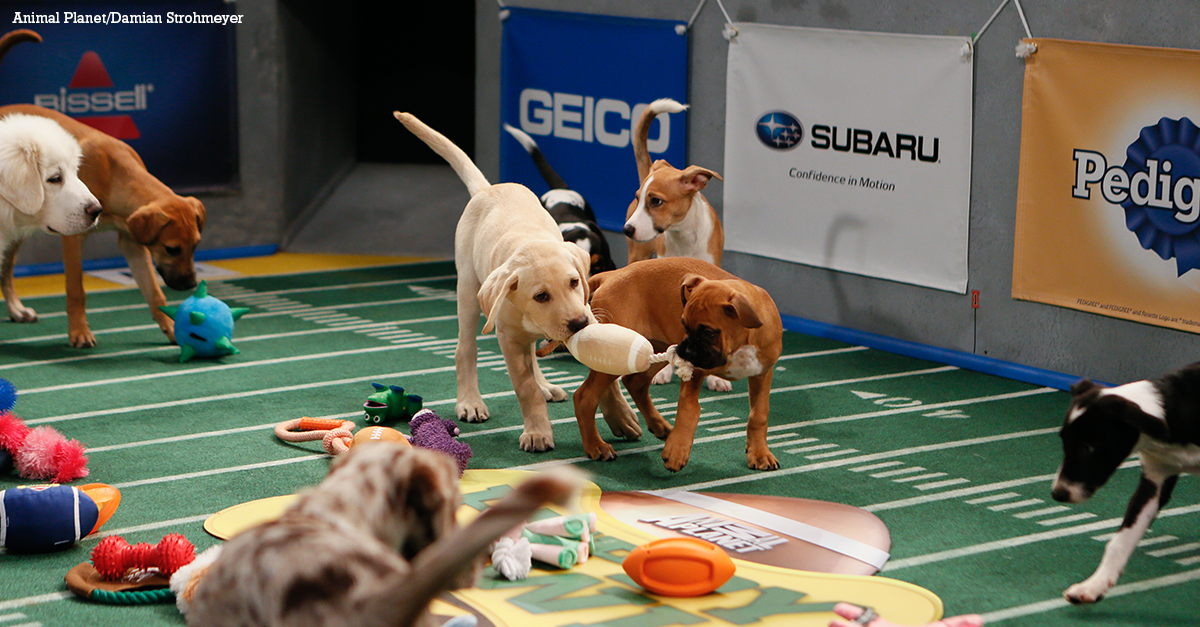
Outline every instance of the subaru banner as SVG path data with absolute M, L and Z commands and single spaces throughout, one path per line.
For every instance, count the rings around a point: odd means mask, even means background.
M 236 186 L 238 171 L 235 44 L 235 25 L 241 22 L 235 5 L 218 0 L 152 2 L 18 2 L 6 4 L 4 32 L 27 28 L 41 36 L 42 42 L 17 43 L 0 62 L 0 104 L 33 104 L 61 112 L 126 142 L 138 152 L 150 172 L 179 193 L 225 189 Z
M 736 23 L 737 35 L 729 45 L 727 79 L 724 220 L 727 249 L 959 293 L 966 291 L 972 137 L 973 58 L 967 37 L 901 35 Z
M 570 188 L 582 194 L 596 213 L 600 227 L 621 231 L 626 211 L 639 183 L 631 141 L 631 127 L 648 103 L 660 98 L 671 98 L 687 105 L 687 62 L 688 40 L 684 22 L 616 17 L 508 7 L 503 29 L 501 65 L 501 122 L 525 131 L 537 144 L 549 164 Z M 686 165 L 687 111 L 658 117 L 650 128 L 647 146 L 652 160 L 664 159 L 680 169 Z M 496 128 L 500 136 L 500 180 L 522 183 L 539 195 L 550 189 L 528 154 L 510 134 Z

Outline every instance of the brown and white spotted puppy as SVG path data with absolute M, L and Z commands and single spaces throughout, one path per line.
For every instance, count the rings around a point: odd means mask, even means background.
M 305 492 L 277 520 L 252 528 L 229 540 L 212 566 L 199 578 L 186 618 L 192 627 L 343 626 L 434 626 L 438 622 L 427 610 L 429 603 L 442 592 L 471 585 L 484 553 L 493 541 L 522 522 L 548 502 L 562 503 L 579 487 L 575 474 L 535 475 L 463 528 L 458 527 L 454 516 L 461 500 L 455 462 L 443 453 L 391 443 L 375 443 L 355 448 L 336 459 L 328 476 L 320 485 Z

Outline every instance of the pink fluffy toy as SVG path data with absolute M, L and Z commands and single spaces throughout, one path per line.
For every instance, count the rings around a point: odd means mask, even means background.
M 0 448 L 3 454 L 10 456 L 19 475 L 26 479 L 47 480 L 61 484 L 87 476 L 85 449 L 79 441 L 66 439 L 62 434 L 49 427 L 28 428 L 19 418 L 6 410 L 0 413 Z

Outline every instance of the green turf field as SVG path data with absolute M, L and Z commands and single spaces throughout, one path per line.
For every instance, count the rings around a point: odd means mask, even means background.
M 702 421 L 689 466 L 675 475 L 663 469 L 653 435 L 636 442 L 613 440 L 620 458 L 611 463 L 589 462 L 582 452 L 570 402 L 551 404 L 557 449 L 538 455 L 518 450 L 521 416 L 493 336 L 481 338 L 481 386 L 493 418 L 484 424 L 459 424 L 474 452 L 471 468 L 535 468 L 565 461 L 579 465 L 605 490 L 664 489 L 770 494 L 841 502 L 865 508 L 888 524 L 893 542 L 891 561 L 881 574 L 923 586 L 943 598 L 948 614 L 979 612 L 992 624 L 1091 627 L 1194 624 L 1200 564 L 1196 519 L 1200 500 L 1195 481 L 1185 478 L 1110 597 L 1093 607 L 1069 607 L 1060 591 L 1092 573 L 1107 535 L 1116 529 L 1139 472 L 1131 461 L 1091 503 L 1064 506 L 1049 499 L 1049 484 L 1059 462 L 1057 430 L 1068 402 L 1066 393 L 801 334 L 787 333 L 773 388 L 770 442 L 783 467 L 774 473 L 749 471 L 744 460 L 746 382 L 735 383 L 733 393 L 704 392 Z M 15 413 L 32 426 L 49 425 L 89 446 L 91 480 L 120 488 L 123 505 L 101 533 L 119 533 L 132 542 L 157 542 L 165 533 L 181 532 L 202 549 L 217 542 L 201 529 L 206 516 L 237 503 L 296 491 L 321 480 L 329 462 L 317 443 L 284 444 L 271 434 L 275 423 L 301 416 L 356 418 L 373 382 L 401 385 L 444 416 L 453 414 L 455 319 L 453 264 L 441 262 L 213 282 L 209 293 L 252 310 L 238 322 L 234 343 L 243 353 L 217 361 L 178 362 L 179 347 L 166 345 L 135 289 L 90 295 L 89 318 L 100 345 L 89 351 L 67 347 L 63 297 L 26 299 L 43 316 L 37 325 L 0 325 L 0 375 L 16 384 L 20 394 Z M 83 603 L 66 592 L 62 577 L 70 567 L 88 558 L 95 536 L 64 552 L 34 556 L 0 554 L 0 625 L 179 625 L 183 622 L 173 605 L 120 607 Z M 548 378 L 571 391 L 587 371 L 567 355 L 542 361 Z M 677 384 L 655 388 L 665 414 L 674 406 Z M 0 489 L 27 483 L 11 475 L 0 479 Z

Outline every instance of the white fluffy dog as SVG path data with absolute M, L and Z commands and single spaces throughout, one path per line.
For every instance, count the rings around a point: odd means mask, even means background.
M 39 229 L 62 235 L 78 234 L 94 226 L 101 211 L 100 203 L 77 175 L 82 156 L 81 148 L 75 139 L 53 120 L 14 113 L 0 120 L 0 269 L 11 267 L 21 242 L 30 233 Z M 18 322 L 31 322 L 37 319 L 36 311 L 22 305 L 9 278 L 0 283 L 10 318 Z M 0 276 L 11 277 L 11 272 L 2 272 Z

